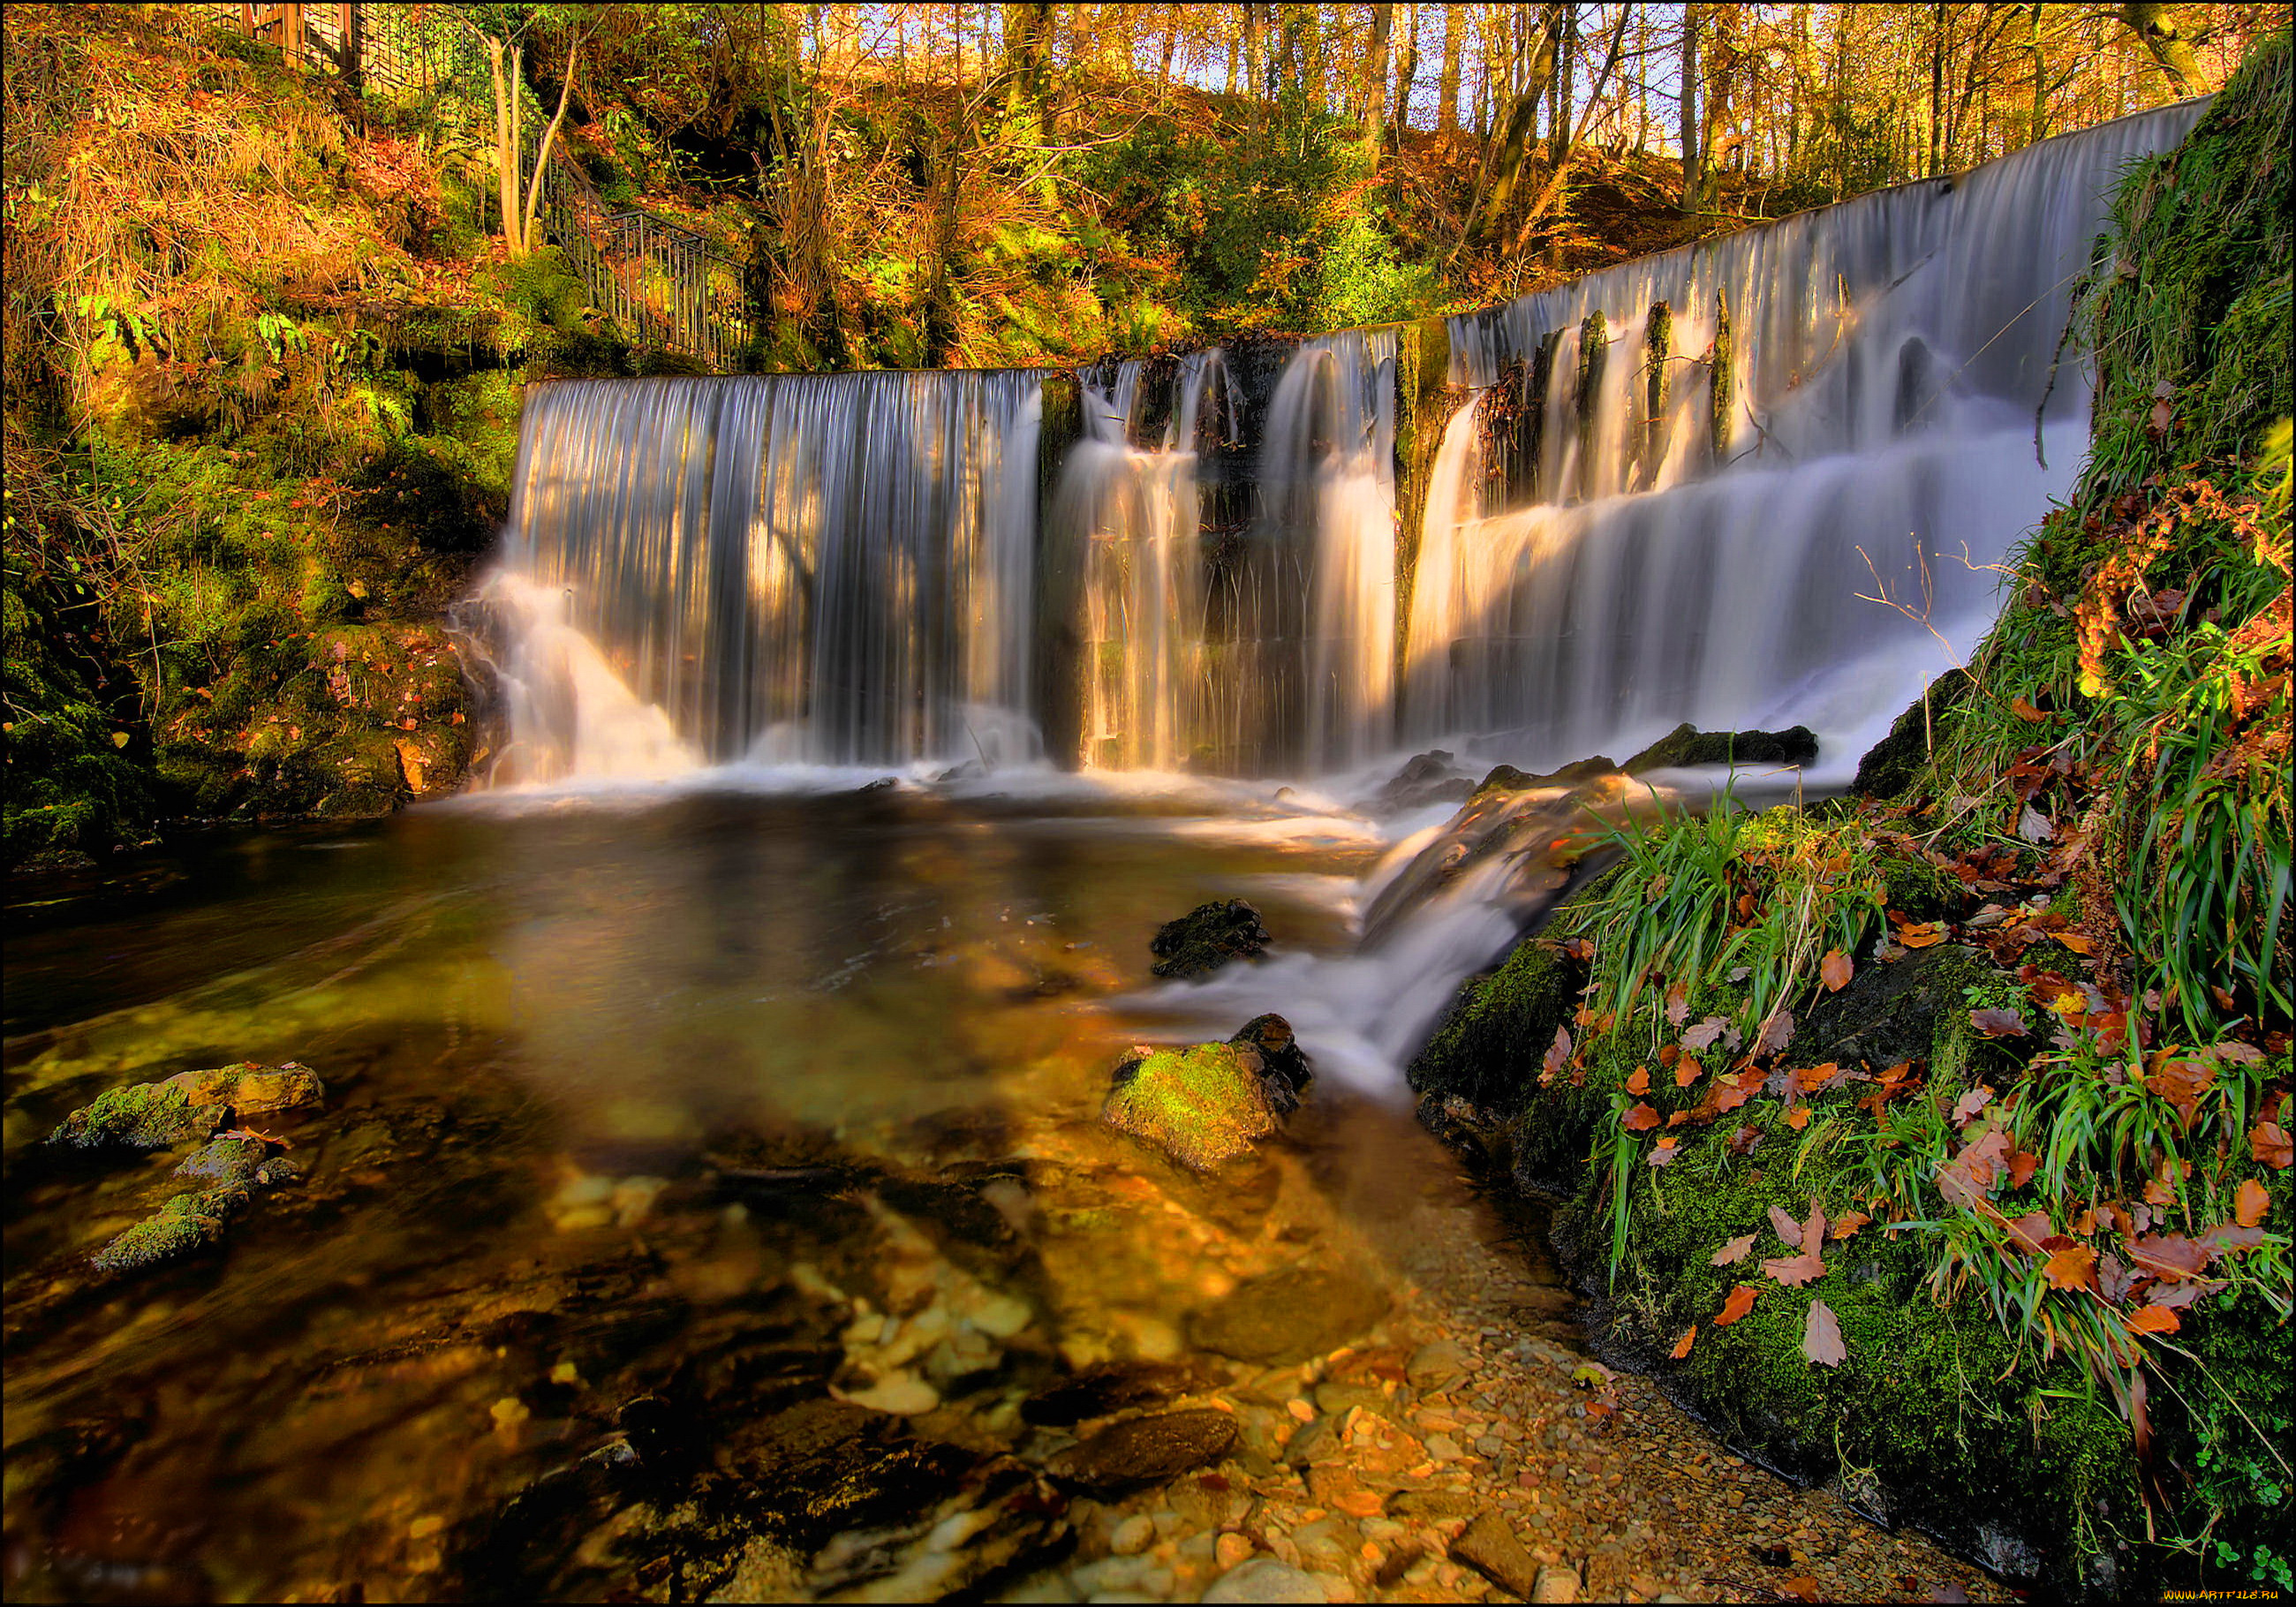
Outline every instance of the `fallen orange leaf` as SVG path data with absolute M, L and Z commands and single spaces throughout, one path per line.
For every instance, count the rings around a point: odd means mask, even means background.
M 1734 1324 L 1747 1315 L 1753 1307 L 1759 1291 L 1756 1285 L 1742 1283 L 1734 1287 L 1714 1320 L 1717 1326 L 1726 1326 Z
M 1703 1075 L 1703 1068 L 1701 1062 L 1694 1058 L 1685 1055 L 1677 1060 L 1674 1070 L 1675 1080 L 1677 1087 L 1687 1087 Z
M 2176 1311 L 2170 1308 L 2160 1305 L 2146 1305 L 2125 1319 L 2130 1332 L 2165 1334 L 2178 1332 L 2180 1322 Z
M 2255 1178 L 2243 1180 L 2236 1193 L 2234 1204 L 2235 1220 L 2241 1227 L 2255 1227 L 2262 1223 L 2269 1207 L 2269 1193 Z
M 2069 1291 L 2095 1286 L 2096 1258 L 2094 1250 L 2085 1245 L 2077 1244 L 2054 1251 L 2044 1267 L 2044 1275 L 2052 1287 L 2061 1291 Z
M 1680 1338 L 1670 1351 L 1671 1359 L 1683 1360 L 1690 1352 L 1698 1331 L 1697 1324 L 1693 1324 Z
M 2286 1169 L 2296 1158 L 2296 1146 L 2292 1146 L 2289 1134 L 2276 1123 L 2267 1120 L 2259 1122 L 2249 1136 L 2252 1155 L 2259 1163 L 2275 1169 Z
M 1785 1119 L 1788 1126 L 1797 1131 L 1807 1128 L 1810 1119 L 1810 1108 L 1806 1105 L 1797 1105 L 1788 1111 Z
M 1850 981 L 1855 967 L 1849 955 L 1843 950 L 1837 948 L 1828 952 L 1820 963 L 1820 978 L 1829 992 L 1838 991 Z
M 1628 1092 L 1639 1097 L 1650 1092 L 1650 1080 L 1647 1068 L 1638 1066 L 1627 1080 L 1626 1088 Z
M 1632 1132 L 1644 1131 L 1660 1125 L 1663 1119 L 1656 1110 L 1646 1103 L 1637 1103 L 1622 1117 L 1622 1124 L 1627 1130 Z

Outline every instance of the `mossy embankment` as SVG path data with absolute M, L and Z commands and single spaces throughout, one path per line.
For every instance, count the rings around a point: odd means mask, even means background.
M 629 348 L 587 311 L 581 289 L 548 250 L 512 264 L 489 233 L 488 176 L 430 107 L 401 111 L 340 98 L 263 44 L 135 7 L 11 6 L 5 28 L 6 862 L 77 855 L 143 840 L 164 818 L 371 815 L 454 786 L 482 749 L 443 615 L 509 508 L 521 383 L 554 374 L 646 373 L 671 360 Z
M 2171 1585 L 2292 1585 L 2283 1519 L 2289 1494 L 2291 1002 L 2289 440 L 2291 51 L 2285 33 L 2261 46 L 2181 147 L 2132 168 L 2079 307 L 2100 374 L 2091 457 L 2075 494 L 2018 553 L 2001 621 L 1949 695 L 1911 711 L 1862 780 L 1874 795 L 1758 814 L 1732 808 L 1620 835 L 1620 867 L 1557 909 L 1497 972 L 1470 985 L 1412 1070 L 1430 1124 L 1565 1200 L 1556 1233 L 1592 1295 L 1601 1333 L 1764 1461 L 1936 1533 L 2006 1575 L 2071 1595 L 2128 1595 Z

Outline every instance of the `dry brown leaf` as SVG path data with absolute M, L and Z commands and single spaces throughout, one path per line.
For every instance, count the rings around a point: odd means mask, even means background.
M 2235 1194 L 2234 1209 L 2236 1224 L 2244 1228 L 2258 1226 L 2264 1220 L 2269 1207 L 2269 1193 L 2254 1178 L 2243 1180 Z
M 2013 1189 L 2021 1187 L 2030 1180 L 2040 1164 L 2039 1158 L 2031 1152 L 2020 1151 L 2011 1155 L 2008 1169 L 2010 1186 Z
M 1710 1265 L 1718 1267 L 1736 1264 L 1745 1259 L 1759 1235 L 1753 1232 L 1729 1241 L 1710 1257 Z
M 1898 943 L 1906 947 L 1916 949 L 1928 947 L 1945 941 L 1948 934 L 1943 925 L 1936 922 L 1903 926 L 1896 935 Z
M 1846 1350 L 1835 1315 L 1823 1300 L 1813 1300 L 1807 1315 L 1802 1349 L 1805 1356 L 1811 1362 L 1831 1367 L 1839 1366 L 1846 1358 Z
M 1774 1231 L 1782 1241 L 1791 1248 L 1800 1249 L 1803 1243 L 1801 1226 L 1792 1215 L 1780 1207 L 1772 1206 L 1767 1209 L 1767 1216 Z
M 1660 1126 L 1663 1119 L 1660 1112 L 1646 1103 L 1637 1103 L 1626 1112 L 1622 1119 L 1622 1124 L 1628 1132 L 1643 1132 Z
M 1684 1054 L 1676 1061 L 1674 1070 L 1674 1078 L 1677 1087 L 1687 1087 L 1703 1075 L 1703 1067 L 1698 1060 Z
M 1650 1090 L 1650 1079 L 1647 1068 L 1638 1066 L 1626 1081 L 1626 1090 L 1637 1097 L 1647 1095 Z
M 2287 1169 L 2296 1156 L 2289 1134 L 2276 1122 L 2266 1120 L 2259 1123 L 2251 1131 L 2250 1137 L 2252 1156 L 2259 1163 L 2274 1169 Z
M 1665 1014 L 1669 1023 L 1679 1027 L 1688 1018 L 1689 1009 L 1687 1000 L 1688 988 L 1686 983 L 1677 981 L 1668 988 L 1665 997 Z
M 1837 1242 L 1846 1240 L 1853 1236 L 1873 1219 L 1867 1213 L 1852 1210 L 1844 1214 L 1836 1219 L 1832 1227 L 1832 1238 Z

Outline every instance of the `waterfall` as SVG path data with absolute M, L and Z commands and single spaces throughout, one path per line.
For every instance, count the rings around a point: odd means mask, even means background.
M 1086 377 L 1080 388 L 1085 436 L 1070 450 L 1052 514 L 1057 528 L 1083 534 L 1086 545 L 1083 762 L 1098 768 L 1173 770 L 1187 762 L 1196 744 L 1211 742 L 1215 726 L 1204 627 L 1207 585 L 1199 539 L 1202 511 L 1199 469 L 1210 447 L 1242 446 L 1242 398 L 1218 348 L 1181 358 L 1164 425 L 1154 448 L 1135 445 L 1143 430 L 1144 362 L 1126 361 L 1108 378 Z
M 1519 410 L 1504 453 L 1479 451 L 1473 426 L 1455 420 L 1438 462 L 1423 526 L 1407 635 L 1402 731 L 1414 742 L 1473 736 L 1534 762 L 1626 750 L 1683 719 L 1710 729 L 1806 722 L 1830 737 L 1839 763 L 1931 677 L 1972 649 L 1994 616 L 2002 558 L 2070 483 L 2085 446 L 2088 377 L 2078 354 L 2060 352 L 2073 296 L 2126 162 L 2181 139 L 2202 109 L 2191 102 L 2052 140 L 1954 179 L 1913 184 L 1636 262 L 1450 323 L 1453 382 L 1509 398 Z
M 1408 618 L 1398 619 L 1398 330 L 1391 327 L 1094 365 L 1076 374 L 1078 417 L 1039 440 L 1048 376 L 1015 371 L 560 382 L 529 392 L 509 531 L 480 597 L 508 734 L 495 780 L 650 776 L 729 762 L 905 766 L 1028 761 L 1057 730 L 1059 764 L 1286 777 L 1360 770 L 1407 742 L 1534 765 L 1631 750 L 1683 719 L 1709 729 L 1811 725 L 1831 773 L 1990 624 L 2005 554 L 2070 485 L 2083 452 L 2089 379 L 2067 321 L 2125 163 L 2180 139 L 2202 111 L 2192 102 L 2054 139 L 1954 179 L 1915 183 L 1635 262 L 1447 323 L 1450 385 L 1472 395 L 1442 435 L 1411 561 Z
M 537 386 L 528 394 L 504 558 L 485 592 L 498 605 L 515 779 L 653 774 L 676 760 L 896 764 L 931 758 L 1021 759 L 1032 753 L 1029 672 L 1040 378 L 1029 373 L 992 372 L 566 382 Z M 603 740 L 603 726 L 649 727 L 652 740 Z

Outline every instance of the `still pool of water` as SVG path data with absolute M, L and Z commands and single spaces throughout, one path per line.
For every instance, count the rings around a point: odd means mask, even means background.
M 764 1466 L 779 1452 L 755 1425 L 830 1396 L 887 1408 L 922 1438 L 991 1453 L 1027 1436 L 1017 1405 L 1062 1372 L 1108 1360 L 1187 1361 L 1187 1314 L 1257 1275 L 1305 1260 L 1400 1284 L 1414 1201 L 1458 1183 L 1380 1057 L 1379 970 L 1349 956 L 1365 877 L 1401 832 L 1239 792 L 1096 790 L 1082 785 L 1026 800 L 903 786 L 824 797 L 736 793 L 463 801 L 355 828 L 209 838 L 119 876 L 12 883 L 6 1017 L 8 1575 L 12 1596 L 125 1599 L 461 1596 L 493 1586 L 603 1595 L 699 1562 L 705 1542 L 504 1536 L 506 1501 L 661 1411 L 719 1467 Z M 305 1062 L 326 1081 L 325 1111 L 274 1127 L 304 1177 L 256 1201 L 218 1248 L 179 1265 L 105 1281 L 87 1257 L 173 1193 L 178 1155 L 65 1161 L 38 1143 L 64 1114 L 111 1086 L 241 1061 Z M 1214 1181 L 1192 1178 L 1096 1123 L 1109 1065 L 1134 1040 L 1218 1036 L 1272 1006 L 1345 1038 L 1287 1140 Z M 1146 943 L 1159 923 L 1210 898 L 1255 900 L 1280 952 L 1201 988 L 1156 983 Z

